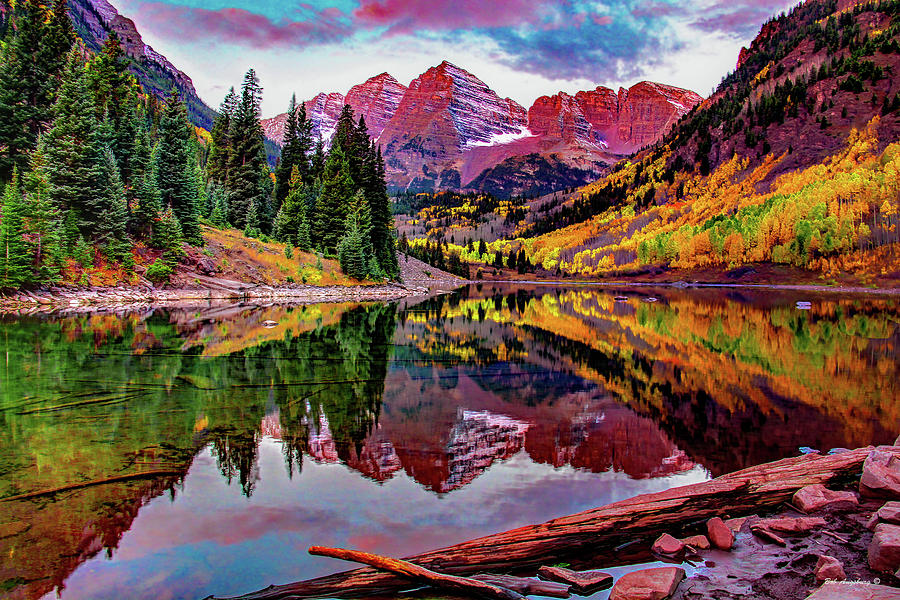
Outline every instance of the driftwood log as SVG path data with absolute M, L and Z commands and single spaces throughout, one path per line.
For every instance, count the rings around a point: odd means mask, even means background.
M 434 587 L 464 592 L 471 595 L 492 600 L 525 600 L 524 596 L 519 593 L 492 583 L 451 575 L 442 574 L 419 566 L 407 561 L 354 550 L 314 546 L 309 548 L 309 554 L 329 557 L 366 564 L 377 569 L 389 572 L 409 579 L 417 583 L 430 585 Z
M 535 570 L 543 564 L 556 563 L 563 557 L 583 553 L 594 555 L 612 554 L 615 548 L 634 541 L 650 543 L 660 533 L 685 527 L 715 516 L 739 516 L 775 508 L 790 500 L 798 489 L 811 484 L 844 484 L 859 478 L 863 464 L 872 446 L 834 455 L 809 454 L 755 466 L 704 482 L 639 496 L 536 525 L 522 527 L 409 557 L 422 567 L 463 576 L 487 571 L 508 572 Z M 400 577 L 364 568 L 289 584 L 274 586 L 239 597 L 243 600 L 277 600 L 332 597 L 355 597 L 394 593 L 408 585 Z M 900 455 L 900 447 L 881 447 L 886 451 Z

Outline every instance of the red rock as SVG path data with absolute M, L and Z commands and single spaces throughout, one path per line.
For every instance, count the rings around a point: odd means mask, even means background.
M 734 533 L 727 527 L 722 519 L 718 517 L 714 517 L 707 522 L 707 527 L 708 537 L 714 547 L 723 550 L 730 550 L 734 541 Z
M 724 522 L 732 531 L 736 533 L 740 531 L 744 524 L 750 517 L 739 517 L 725 520 Z
M 614 585 L 610 595 L 610 600 L 664 600 L 673 594 L 684 577 L 686 571 L 677 567 L 660 567 L 640 570 L 625 574 Z
M 612 585 L 613 581 L 613 576 L 600 570 L 576 571 L 564 568 L 542 566 L 538 572 L 538 576 L 548 580 L 568 584 L 571 586 L 570 590 L 574 593 L 581 595 L 588 595 L 598 590 L 604 589 Z
M 815 574 L 817 582 L 821 583 L 828 580 L 842 581 L 847 579 L 841 562 L 835 558 L 828 556 L 820 556 L 815 568 Z
M 664 533 L 656 540 L 652 546 L 652 551 L 655 553 L 663 556 L 672 557 L 676 556 L 683 552 L 684 548 L 684 544 L 679 540 L 668 534 Z
M 895 498 L 900 499 L 900 457 L 877 447 L 870 453 L 863 465 L 863 471 L 860 482 L 860 494 L 865 497 L 878 498 Z
M 773 531 L 798 534 L 807 533 L 813 529 L 826 525 L 825 519 L 818 517 L 798 517 L 796 518 L 771 518 L 759 520 L 754 526 L 764 528 Z
M 758 537 L 774 543 L 780 546 L 784 547 L 788 544 L 784 539 L 774 533 L 770 530 L 757 524 L 750 525 L 751 532 Z
M 793 497 L 793 504 L 805 512 L 812 512 L 826 508 L 831 508 L 844 507 L 848 508 L 858 506 L 858 500 L 855 494 L 849 491 L 833 491 L 820 484 L 816 484 L 802 488 L 795 493 Z
M 885 503 L 877 512 L 876 515 L 880 522 L 891 524 L 900 525 L 900 502 L 895 501 Z
M 702 535 L 696 535 L 685 538 L 682 538 L 681 541 L 685 546 L 689 546 L 694 549 L 710 549 L 710 541 L 706 536 Z M 727 520 L 726 523 L 727 526 Z
M 364 83 L 354 86 L 348 92 L 344 101 L 351 106 L 357 119 L 364 117 L 370 137 L 377 139 L 381 134 L 385 126 L 394 115 L 407 88 L 401 84 L 393 77 L 386 72 L 369 79 Z
M 808 596 L 805 600 L 898 600 L 897 588 L 857 581 L 851 582 L 827 582 Z
M 880 572 L 893 572 L 900 567 L 900 526 L 888 524 L 880 524 L 876 526 L 874 535 L 868 549 L 868 564 L 873 571 Z

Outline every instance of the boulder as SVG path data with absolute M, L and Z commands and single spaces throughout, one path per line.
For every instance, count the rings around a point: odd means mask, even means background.
M 546 580 L 568 584 L 570 585 L 570 591 L 580 595 L 589 595 L 598 590 L 604 589 L 612 585 L 613 581 L 613 576 L 608 573 L 599 570 L 577 571 L 559 567 L 552 567 L 542 566 L 538 572 L 538 576 Z
M 696 535 L 685 538 L 682 538 L 681 541 L 685 546 L 689 546 L 695 550 L 700 549 L 709 549 L 711 545 L 708 538 L 703 535 Z M 728 524 L 726 521 L 726 525 Z
M 877 498 L 900 499 L 900 457 L 881 449 L 875 449 L 870 452 L 863 465 L 863 471 L 860 481 L 860 494 L 865 497 Z
M 858 581 L 852 582 L 827 582 L 808 596 L 805 600 L 897 600 L 898 596 L 897 588 Z
M 756 527 L 784 533 L 801 534 L 807 533 L 813 529 L 826 525 L 825 519 L 818 517 L 798 517 L 796 518 L 775 518 L 761 519 L 753 525 Z
M 625 574 L 614 585 L 610 595 L 610 600 L 664 600 L 673 594 L 685 575 L 684 569 L 677 567 L 660 567 L 640 570 Z
M 817 484 L 803 487 L 795 493 L 793 497 L 793 504 L 801 510 L 805 512 L 812 512 L 826 508 L 850 508 L 858 506 L 858 500 L 855 494 L 849 491 L 834 491 L 827 489 L 823 484 Z
M 841 562 L 835 558 L 823 555 L 819 557 L 815 569 L 815 576 L 818 584 L 829 580 L 842 581 L 847 579 Z
M 734 532 L 736 533 L 740 531 L 744 524 L 750 517 L 740 517 L 724 520 L 725 524 Z
M 734 534 L 730 528 L 726 525 L 722 519 L 718 517 L 714 517 L 707 522 L 707 527 L 708 537 L 714 547 L 723 550 L 730 550 L 734 542 Z
M 900 526 L 888 524 L 879 524 L 875 528 L 873 537 L 868 549 L 868 565 L 874 572 L 895 572 L 900 566 Z
M 668 557 L 676 557 L 684 551 L 684 545 L 681 541 L 666 533 L 664 533 L 652 544 L 652 551 L 656 554 Z
M 873 530 L 878 523 L 884 523 L 900 525 L 900 502 L 894 501 L 886 503 L 877 511 L 873 514 L 866 525 L 868 529 Z
M 208 258 L 202 258 L 197 261 L 196 267 L 197 271 L 204 275 L 210 276 L 216 274 L 216 264 L 212 259 Z

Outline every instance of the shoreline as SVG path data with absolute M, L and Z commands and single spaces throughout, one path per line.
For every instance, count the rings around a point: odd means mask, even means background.
M 432 287 L 388 283 L 384 284 L 347 286 L 313 286 L 309 285 L 273 286 L 241 284 L 230 289 L 205 287 L 197 288 L 114 287 L 110 288 L 48 288 L 36 290 L 23 290 L 9 296 L 0 296 L 0 314 L 36 314 L 62 311 L 73 312 L 93 312 L 105 310 L 128 310 L 157 307 L 161 308 L 198 306 L 216 302 L 241 302 L 302 304 L 352 302 L 392 302 L 414 297 L 423 297 L 446 288 L 439 286 Z
M 425 286 L 421 280 L 415 284 L 391 283 L 349 286 L 319 286 L 296 284 L 285 286 L 271 286 L 221 280 L 217 286 L 190 288 L 159 288 L 146 286 L 92 287 L 52 287 L 33 290 L 21 290 L 11 295 L 0 295 L 0 314 L 35 314 L 67 310 L 79 312 L 91 312 L 105 309 L 110 310 L 199 306 L 212 302 L 277 302 L 297 304 L 353 302 L 391 302 L 411 298 L 423 298 L 431 294 L 451 291 L 467 285 L 499 284 L 508 285 L 618 288 L 727 289 L 776 290 L 802 292 L 900 296 L 900 287 L 882 288 L 766 283 L 705 283 L 695 282 L 573 281 L 554 279 L 492 279 L 488 280 L 436 280 Z

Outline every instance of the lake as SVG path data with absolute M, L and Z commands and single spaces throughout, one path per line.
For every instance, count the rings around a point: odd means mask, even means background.
M 0 596 L 19 599 L 166 599 L 232 595 L 351 568 L 350 564 L 306 555 L 309 545 L 344 546 L 399 557 L 639 495 L 703 480 L 744 467 L 797 454 L 802 446 L 823 450 L 893 442 L 900 422 L 900 311 L 896 298 L 741 289 L 616 289 L 592 286 L 512 286 L 484 283 L 416 303 L 267 306 L 220 304 L 177 310 L 0 318 L 0 499 L 27 493 L 30 497 L 0 502 Z

